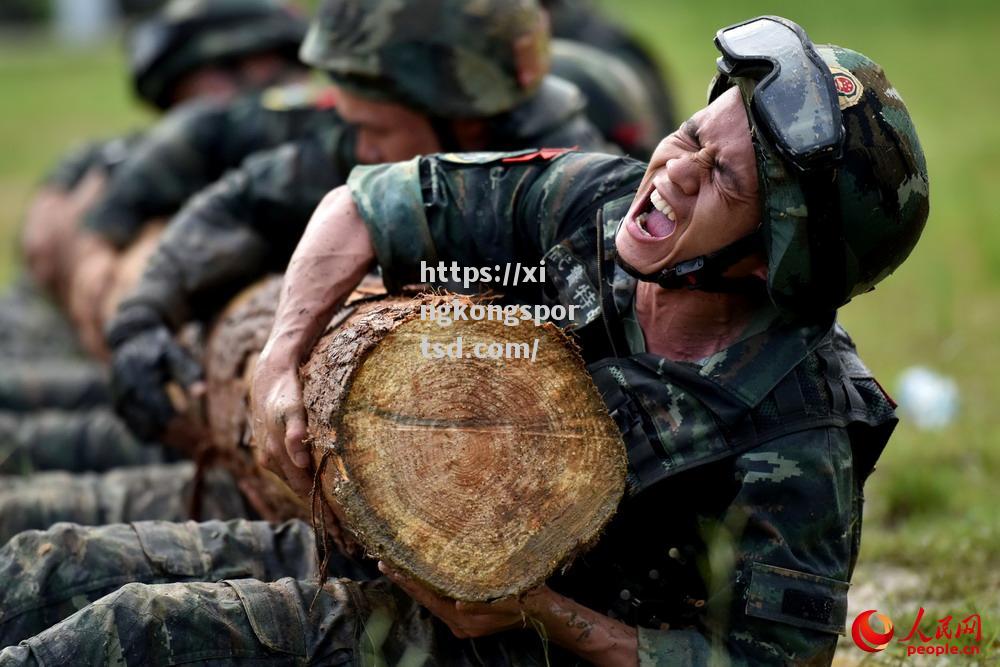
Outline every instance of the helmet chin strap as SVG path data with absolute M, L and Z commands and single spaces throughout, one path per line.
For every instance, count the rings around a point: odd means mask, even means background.
M 752 293 L 766 290 L 766 283 L 757 277 L 749 276 L 735 278 L 723 276 L 736 263 L 765 248 L 760 231 L 756 230 L 748 235 L 714 252 L 699 256 L 650 274 L 643 273 L 625 261 L 616 250 L 615 255 L 615 262 L 629 274 L 641 281 L 655 283 L 666 289 L 684 289 L 723 293 Z

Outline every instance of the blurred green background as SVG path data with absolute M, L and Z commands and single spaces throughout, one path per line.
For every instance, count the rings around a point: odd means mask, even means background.
M 931 175 L 931 217 L 919 246 L 895 276 L 842 311 L 842 321 L 852 333 L 865 360 L 891 392 L 901 370 L 921 364 L 956 379 L 962 396 L 959 416 L 948 428 L 923 432 L 904 418 L 866 488 L 867 504 L 864 546 L 852 593 L 851 618 L 862 609 L 877 608 L 908 630 L 919 606 L 926 608 L 925 632 L 947 613 L 960 618 L 977 611 L 983 615 L 983 650 L 996 656 L 1000 615 L 1000 417 L 994 403 L 1000 395 L 1000 215 L 994 188 L 1000 180 L 1000 91 L 992 65 L 1000 36 L 1000 3 L 970 0 L 933 1 L 929 0 L 844 0 L 838 3 L 715 1 L 666 3 L 658 0 L 605 0 L 605 10 L 634 29 L 660 57 L 678 93 L 682 117 L 701 107 L 716 55 L 711 39 L 718 27 L 758 14 L 777 13 L 802 23 L 816 42 L 834 42 L 860 50 L 879 62 L 907 102 L 925 149 Z M 149 122 L 152 116 L 131 101 L 120 51 L 114 39 L 95 49 L 70 49 L 32 32 L 0 36 L 0 284 L 16 274 L 16 236 L 20 218 L 37 179 L 69 148 L 82 139 L 107 136 Z M 838 655 L 838 662 L 854 663 L 862 654 L 847 642 Z M 879 663 L 902 661 L 898 646 L 870 659 Z

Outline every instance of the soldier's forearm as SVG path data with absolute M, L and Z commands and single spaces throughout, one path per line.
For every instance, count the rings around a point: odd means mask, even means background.
M 525 602 L 525 610 L 532 617 L 544 625 L 548 638 L 560 646 L 598 666 L 604 665 L 622 667 L 638 664 L 637 632 L 634 628 L 603 615 L 549 589 L 542 589 L 542 593 L 528 598 Z
M 264 355 L 297 363 L 307 354 L 337 308 L 364 276 L 375 257 L 369 234 L 346 187 L 340 187 L 326 196 L 312 217 L 300 242 L 292 257 L 285 277 L 274 325 Z

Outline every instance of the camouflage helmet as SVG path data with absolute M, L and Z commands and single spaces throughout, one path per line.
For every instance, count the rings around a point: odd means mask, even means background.
M 165 6 L 148 18 L 136 24 L 128 33 L 127 48 L 135 89 L 138 95 L 158 108 L 165 109 L 172 103 L 172 88 L 185 74 L 211 63 L 252 54 L 270 51 L 285 52 L 291 61 L 297 60 L 297 50 L 305 34 L 306 24 L 280 0 L 170 0 Z
M 822 214 L 810 216 L 803 180 L 805 176 L 780 153 L 752 109 L 757 80 L 747 77 L 732 77 L 727 83 L 738 85 L 750 120 L 761 195 L 761 229 L 768 262 L 768 291 L 775 304 L 786 311 L 802 313 L 837 308 L 860 294 L 871 290 L 907 258 L 923 230 L 929 211 L 928 173 L 921 145 L 903 100 L 877 64 L 860 53 L 834 45 L 815 45 L 815 50 L 830 71 L 843 125 L 843 141 L 832 179 L 828 184 L 830 210 L 838 210 L 836 240 L 823 244 Z M 714 80 L 709 93 L 709 103 L 725 89 Z
M 440 118 L 468 118 L 487 117 L 509 110 L 528 99 L 535 91 L 549 68 L 549 34 L 547 18 L 536 0 L 323 0 L 299 54 L 303 61 L 328 73 L 336 85 L 365 98 L 402 104 Z

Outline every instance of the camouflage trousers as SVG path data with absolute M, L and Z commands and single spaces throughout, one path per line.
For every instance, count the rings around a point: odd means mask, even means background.
M 17 413 L 48 409 L 69 410 L 78 410 L 110 405 L 110 395 L 106 369 L 99 363 L 83 359 L 34 359 L 2 362 L 0 373 L 0 411 Z
M 50 410 L 27 413 L 0 412 L 0 475 L 25 475 L 40 471 L 103 472 L 117 467 L 147 465 L 176 460 L 176 455 L 159 445 L 143 443 L 136 439 L 124 424 L 109 408 L 96 408 L 88 410 L 74 411 Z
M 111 411 L 107 371 L 101 364 L 85 357 L 67 320 L 29 278 L 22 276 L 0 299 L 0 474 L 27 474 L 38 470 L 103 471 L 114 467 L 157 463 L 168 459 L 158 447 L 150 448 L 139 442 Z
M 71 325 L 46 295 L 27 274 L 21 274 L 0 297 L 0 357 L 9 359 L 38 360 L 72 357 L 79 357 L 82 353 Z
M 581 663 L 545 642 L 532 630 L 515 630 L 477 639 L 455 639 L 449 629 L 384 577 L 372 580 L 328 579 L 323 583 L 285 578 L 269 583 L 255 579 L 230 579 L 217 583 L 129 584 L 85 607 L 44 632 L 0 652 L 0 667 L 17 665 L 110 664 L 141 665 L 170 665 L 195 662 L 217 665 L 254 664 L 295 665 L 443 665 L 514 665 L 518 666 L 567 665 Z
M 229 474 L 219 469 L 208 469 L 199 484 L 196 478 L 196 466 L 192 461 L 117 469 L 103 474 L 71 474 L 60 472 L 41 473 L 28 477 L 0 477 L 0 545 L 24 530 L 43 530 L 59 522 L 70 522 L 86 525 L 99 525 L 146 520 L 182 521 L 194 518 L 191 513 L 196 509 L 200 519 L 227 519 L 252 517 L 251 512 L 235 482 Z
M 304 580 L 317 580 L 318 571 L 313 530 L 307 523 L 295 519 L 276 526 L 262 521 L 235 520 L 182 523 L 151 521 L 93 527 L 62 523 L 44 531 L 27 531 L 16 536 L 0 549 L 0 631 L 0 648 L 18 643 L 50 627 L 94 601 L 128 583 L 213 582 L 230 578 L 255 578 L 269 582 L 286 576 Z M 349 561 L 335 553 L 330 560 L 330 571 L 358 579 L 372 578 L 378 571 Z

